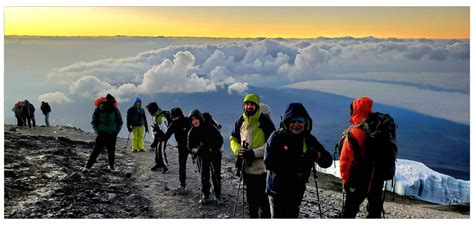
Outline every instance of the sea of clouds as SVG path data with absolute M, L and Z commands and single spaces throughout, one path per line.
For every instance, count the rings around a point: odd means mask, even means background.
M 186 93 L 209 92 L 225 89 L 230 93 L 246 93 L 249 85 L 271 87 L 286 87 L 312 89 L 352 97 L 370 95 L 384 103 L 414 110 L 429 115 L 462 123 L 469 124 L 469 40 L 394 39 L 362 38 L 344 38 L 286 39 L 244 39 L 217 44 L 191 45 L 174 45 L 144 52 L 134 56 L 122 58 L 111 58 L 77 63 L 52 69 L 47 78 L 67 86 L 67 92 L 54 91 L 40 95 L 39 100 L 60 103 L 71 103 L 77 98 L 94 98 L 110 93 L 123 101 L 128 101 L 136 95 L 152 95 L 160 93 Z M 409 89 L 409 95 L 391 95 L 384 90 L 390 90 L 394 93 L 404 93 Z M 447 107 L 439 109 L 434 106 L 449 103 Z M 418 100 L 411 101 L 401 100 L 408 97 Z M 423 102 L 430 106 L 417 107 Z M 450 110 L 460 111 L 456 116 Z M 429 101 L 431 94 L 436 100 Z M 301 85 L 307 81 L 318 81 Z

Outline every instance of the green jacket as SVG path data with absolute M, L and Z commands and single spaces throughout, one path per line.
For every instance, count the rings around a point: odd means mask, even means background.
M 106 104 L 100 104 L 95 110 L 92 117 L 92 121 L 91 123 L 95 132 L 98 134 L 113 134 L 117 135 L 120 132 L 123 122 L 120 111 L 116 108 L 115 107 L 111 110 L 106 110 Z

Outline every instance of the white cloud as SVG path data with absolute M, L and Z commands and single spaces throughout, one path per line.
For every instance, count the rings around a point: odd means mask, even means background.
M 469 93 L 469 40 L 388 39 L 344 37 L 346 38 L 321 38 L 301 40 L 267 39 L 260 40 L 256 39 L 230 42 L 218 44 L 169 46 L 161 49 L 146 51 L 133 57 L 112 59 L 106 59 L 89 62 L 78 62 L 65 67 L 53 69 L 48 78 L 67 84 L 72 95 L 86 97 L 94 97 L 108 91 L 123 99 L 132 98 L 135 94 L 211 92 L 228 87 L 228 92 L 240 92 L 250 85 L 275 87 L 298 81 L 328 79 L 347 79 L 363 81 L 372 81 L 416 87 L 434 91 L 451 91 Z
M 248 90 L 248 83 L 244 83 L 246 82 L 242 83 L 235 83 L 229 86 L 228 89 L 228 93 L 230 94 L 234 92 L 237 93 L 241 94 Z
M 43 101 L 51 103 L 56 103 L 60 104 L 65 103 L 69 103 L 73 102 L 73 100 L 61 92 L 51 92 L 39 96 L 38 99 L 40 102 Z
M 374 107 L 376 110 L 376 104 L 378 103 L 390 105 L 412 110 L 419 113 L 460 123 L 469 125 L 469 94 L 465 94 L 453 92 L 436 91 L 394 84 L 387 84 L 372 82 L 368 82 L 345 80 L 322 80 L 318 81 L 306 81 L 293 84 L 286 86 L 289 88 L 315 90 L 344 96 L 354 98 L 358 98 L 364 96 L 370 96 L 375 102 Z

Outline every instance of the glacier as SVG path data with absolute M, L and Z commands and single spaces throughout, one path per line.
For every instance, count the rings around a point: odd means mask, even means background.
M 389 180 L 384 187 L 385 187 L 387 191 L 394 192 L 402 196 L 412 197 L 421 200 L 438 204 L 446 205 L 468 203 L 470 202 L 470 181 L 461 180 L 435 171 L 431 169 L 421 162 L 403 159 L 397 159 L 395 176 L 393 180 Z M 329 174 L 340 178 L 339 161 L 335 161 L 333 166 L 326 168 L 317 167 L 318 172 Z

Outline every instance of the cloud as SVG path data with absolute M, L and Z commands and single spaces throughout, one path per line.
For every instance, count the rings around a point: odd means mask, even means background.
M 74 101 L 63 93 L 61 92 L 51 92 L 39 96 L 38 99 L 40 102 L 43 101 L 51 103 L 56 103 L 60 104 L 65 103 L 70 103 Z
M 286 86 L 289 88 L 315 90 L 344 96 L 354 98 L 358 98 L 364 96 L 370 96 L 375 101 L 375 111 L 377 103 L 385 104 L 399 107 L 415 111 L 419 113 L 449 120 L 469 125 L 469 94 L 458 93 L 454 92 L 436 91 L 411 87 L 395 84 L 387 84 L 372 82 L 367 82 L 347 80 L 323 80 L 319 81 L 308 81 L 296 83 Z
M 241 94 L 248 90 L 248 83 L 234 83 L 228 87 L 228 93 L 230 94 L 234 92 L 237 93 Z
M 226 88 L 232 93 L 244 90 L 245 85 L 276 87 L 299 81 L 329 79 L 348 79 L 360 81 L 374 81 L 420 88 L 437 91 L 452 91 L 469 93 L 469 40 L 389 39 L 343 37 L 345 38 L 321 38 L 302 40 L 264 39 L 248 39 L 217 44 L 193 45 L 175 45 L 155 50 L 146 51 L 131 57 L 98 60 L 89 62 L 79 62 L 63 67 L 53 69 L 48 77 L 56 82 L 65 83 L 69 88 L 70 96 L 87 97 L 91 98 L 106 92 L 113 93 L 120 98 L 126 99 L 138 94 L 210 92 Z

